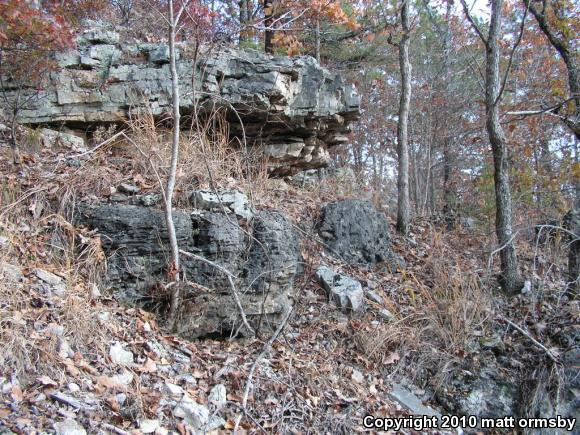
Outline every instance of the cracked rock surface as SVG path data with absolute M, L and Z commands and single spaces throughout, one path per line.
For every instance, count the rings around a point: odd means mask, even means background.
M 242 227 L 234 214 L 206 211 L 187 212 L 175 210 L 173 215 L 180 248 L 202 257 L 227 270 L 233 277 L 233 282 L 242 307 L 252 328 L 274 329 L 293 302 L 293 284 L 299 268 L 299 239 L 289 219 L 276 211 L 258 211 L 248 226 Z M 146 207 L 122 204 L 85 205 L 80 207 L 78 223 L 98 230 L 108 261 L 106 281 L 119 300 L 127 304 L 150 308 L 159 302 L 159 294 L 155 293 L 166 279 L 166 269 L 170 252 L 163 211 Z M 233 331 L 248 333 L 242 325 L 240 311 L 226 273 L 213 265 L 182 256 L 182 269 L 190 284 L 183 284 L 182 299 L 175 331 L 185 338 L 228 335 Z

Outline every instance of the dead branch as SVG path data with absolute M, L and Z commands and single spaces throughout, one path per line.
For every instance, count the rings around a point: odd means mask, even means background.
M 286 325 L 290 317 L 293 312 L 293 308 L 287 309 L 287 311 L 282 321 L 274 333 L 270 338 L 264 345 L 260 353 L 252 365 L 249 372 L 247 381 L 242 402 L 242 406 L 244 415 L 248 415 L 247 410 L 247 403 L 249 395 L 250 390 L 252 385 L 252 379 L 256 369 L 261 360 L 262 360 L 271 347 L 274 342 L 280 334 Z M 239 417 L 236 422 L 234 432 L 237 432 L 237 429 L 241 421 L 241 417 Z
M 125 136 L 126 138 L 125 131 L 127 130 L 122 130 L 122 131 L 115 134 L 97 145 L 91 149 L 78 154 L 75 154 L 70 157 L 76 158 L 81 157 L 85 155 L 91 154 L 95 152 L 102 147 L 110 143 L 120 136 Z
M 559 361 L 557 356 L 545 346 L 534 338 L 525 330 L 521 327 L 508 319 L 500 316 L 500 320 L 504 321 L 530 340 L 534 344 L 539 348 L 545 352 L 548 356 L 554 363 L 558 363 Z

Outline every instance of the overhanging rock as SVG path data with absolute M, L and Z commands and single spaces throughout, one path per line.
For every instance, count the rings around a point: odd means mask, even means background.
M 217 107 L 224 108 L 232 138 L 260 148 L 269 160 L 272 173 L 281 175 L 290 174 L 302 169 L 324 167 L 328 161 L 328 148 L 348 141 L 349 123 L 359 116 L 359 98 L 352 86 L 346 84 L 340 76 L 320 67 L 312 57 L 274 57 L 258 51 L 218 47 L 201 49 L 196 63 L 193 59 L 193 49 L 186 43 L 178 44 L 179 58 L 177 67 L 180 78 L 181 109 L 186 116 L 195 112 L 203 116 Z M 120 42 L 119 34 L 110 29 L 96 26 L 86 30 L 77 37 L 77 49 L 57 54 L 56 59 L 61 69 L 51 74 L 48 86 L 42 90 L 27 90 L 26 94 L 39 93 L 20 113 L 19 122 L 28 125 L 52 125 L 86 129 L 101 123 L 119 123 L 140 112 L 147 112 L 161 119 L 171 111 L 171 81 L 168 50 L 165 44 Z M 13 82 L 5 83 L 8 100 L 16 96 Z

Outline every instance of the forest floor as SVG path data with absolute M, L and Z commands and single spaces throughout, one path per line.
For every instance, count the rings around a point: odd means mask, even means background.
M 131 153 L 111 145 L 88 153 L 51 147 L 22 153 L 22 164 L 14 166 L 7 146 L 0 149 L 0 341 L 0 433 L 39 433 L 53 431 L 64 434 L 91 433 L 187 433 L 189 420 L 204 421 L 208 431 L 231 433 L 236 426 L 240 433 L 348 433 L 368 431 L 362 426 L 365 415 L 381 417 L 410 415 L 390 394 L 395 382 L 411 382 L 415 393 L 428 401 L 457 394 L 453 380 L 466 372 L 476 373 L 491 360 L 512 383 L 530 382 L 531 395 L 552 394 L 558 373 L 558 355 L 565 350 L 557 338 L 560 331 L 579 324 L 578 305 L 562 297 L 565 250 L 558 243 L 540 248 L 525 239 L 518 245 L 523 274 L 539 284 L 528 292 L 509 298 L 498 292 L 494 277 L 493 235 L 476 229 L 446 230 L 427 219 L 415 219 L 409 238 L 392 235 L 394 251 L 406 260 L 406 269 L 392 273 L 379 266 L 373 270 L 345 265 L 325 255 L 315 238 L 305 237 L 302 248 L 306 271 L 297 284 L 297 304 L 285 328 L 269 349 L 265 345 L 270 337 L 189 342 L 165 333 L 151 313 L 121 306 L 97 285 L 105 263 L 97 233 L 73 227 L 71 213 L 76 201 L 96 197 L 110 200 L 120 182 L 138 183 L 144 193 L 158 190 L 154 175 Z M 321 203 L 362 194 L 354 189 L 331 180 L 310 188 L 299 188 L 280 180 L 244 179 L 217 169 L 212 180 L 221 186 L 250 192 L 255 208 L 275 208 L 292 217 L 299 228 L 305 228 L 316 219 Z M 355 278 L 380 297 L 359 314 L 347 316 L 328 303 L 326 293 L 312 279 L 313 270 L 323 263 Z M 177 202 L 186 195 L 189 181 L 204 188 L 210 181 L 200 174 L 181 174 Z M 537 403 L 523 404 L 532 414 Z M 423 433 L 411 429 L 397 433 Z

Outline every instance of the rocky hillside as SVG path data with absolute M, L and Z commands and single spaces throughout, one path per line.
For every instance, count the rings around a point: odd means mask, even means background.
M 566 285 L 562 272 L 567 242 L 555 237 L 518 240 L 523 277 L 543 276 L 542 292 L 528 279 L 519 293 L 508 296 L 499 289 L 488 227 L 469 217 L 451 229 L 443 219 L 417 217 L 405 238 L 393 231 L 393 211 L 381 195 L 372 195 L 349 168 L 317 169 L 328 165 L 328 149 L 348 140 L 349 124 L 359 116 L 359 101 L 352 87 L 309 57 L 280 58 L 250 50 L 214 47 L 191 53 L 186 44 L 179 44 L 183 121 L 172 216 L 181 255 L 182 280 L 171 280 L 170 247 L 163 201 L 171 151 L 166 115 L 170 106 L 168 56 L 165 45 L 122 40 L 116 31 L 94 22 L 77 36 L 77 48 L 57 55 L 59 69 L 20 117 L 17 133 L 21 161 L 13 163 L 7 124 L 0 125 L 0 343 L 0 432 L 74 434 L 314 433 L 347 434 L 386 428 L 368 428 L 368 419 L 396 424 L 389 433 L 533 433 L 522 425 L 531 424 L 540 434 L 573 433 L 579 407 L 579 305 L 562 291 Z M 167 325 L 175 287 L 180 289 L 174 324 Z M 443 425 L 450 416 L 475 418 Z M 494 428 L 482 428 L 484 418 L 494 419 Z M 542 421 L 562 424 L 549 432 Z M 6 95 L 19 91 L 7 83 Z M 40 90 L 26 89 L 29 97 Z M 422 424 L 431 417 L 436 425 Z

